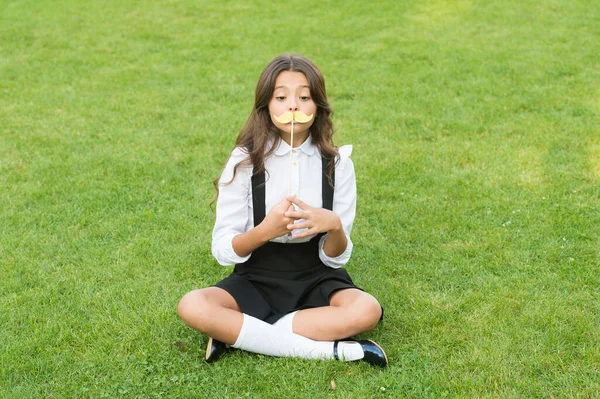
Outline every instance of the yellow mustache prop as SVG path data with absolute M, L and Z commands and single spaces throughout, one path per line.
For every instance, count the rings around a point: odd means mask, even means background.
M 278 117 L 273 115 L 273 117 L 276 121 L 282 124 L 286 124 L 294 121 L 298 123 L 306 123 L 313 119 L 313 114 L 307 115 L 301 111 L 292 112 L 290 111 L 286 111 Z

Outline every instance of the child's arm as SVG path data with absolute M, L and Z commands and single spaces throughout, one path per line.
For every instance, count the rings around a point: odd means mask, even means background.
M 341 227 L 341 221 L 340 224 L 340 228 L 335 230 L 329 230 L 327 233 L 327 237 L 323 245 L 323 250 L 326 255 L 331 258 L 337 257 L 343 254 L 346 250 L 348 246 L 348 240 L 346 235 L 344 231 Z
M 242 263 L 248 260 L 249 256 L 239 256 L 233 248 L 232 241 L 236 236 L 247 231 L 251 222 L 248 211 L 250 198 L 252 168 L 242 166 L 238 168 L 234 179 L 233 174 L 235 165 L 247 157 L 246 153 L 239 148 L 235 148 L 232 153 L 223 171 L 219 181 L 219 190 L 216 208 L 216 218 L 212 236 L 212 253 L 219 264 L 226 266 Z
M 331 244 L 330 240 L 335 240 L 334 234 L 328 233 L 322 240 L 320 244 L 320 258 L 328 267 L 337 268 L 344 266 L 350 259 L 353 249 L 353 244 L 350 237 L 356 213 L 356 204 L 357 196 L 356 179 L 353 162 L 350 158 L 352 151 L 352 145 L 346 145 L 339 148 L 340 160 L 336 166 L 335 187 L 332 210 L 341 220 L 343 232 L 346 238 L 347 244 L 344 250 L 335 257 L 330 256 L 326 249 L 327 246 Z

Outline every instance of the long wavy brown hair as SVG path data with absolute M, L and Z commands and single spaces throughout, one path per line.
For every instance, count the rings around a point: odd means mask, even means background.
M 287 71 L 304 73 L 309 83 L 311 96 L 317 107 L 315 118 L 310 130 L 311 137 L 321 154 L 329 159 L 329 171 L 333 170 L 337 158 L 338 152 L 332 141 L 332 137 L 334 133 L 333 124 L 331 120 L 332 110 L 327 100 L 325 83 L 323 75 L 316 65 L 306 57 L 295 54 L 282 54 L 272 60 L 263 71 L 258 81 L 255 91 L 255 101 L 251 114 L 238 135 L 234 147 L 240 147 L 244 152 L 248 153 L 248 157 L 235 165 L 232 179 L 224 184 L 229 184 L 234 180 L 239 167 L 253 167 L 253 175 L 265 171 L 264 162 L 265 158 L 271 155 L 277 147 L 281 139 L 278 128 L 272 123 L 268 108 L 273 95 L 276 79 L 281 72 Z M 219 184 L 219 177 L 213 182 L 218 196 Z M 266 153 L 266 147 L 271 140 L 274 144 Z M 330 173 L 329 182 L 333 187 L 333 182 Z

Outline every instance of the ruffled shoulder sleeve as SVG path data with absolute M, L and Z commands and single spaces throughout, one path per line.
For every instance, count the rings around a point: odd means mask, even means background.
M 338 148 L 338 154 L 339 152 L 338 161 L 336 167 L 336 173 L 339 171 L 344 171 L 348 168 L 348 164 L 352 164 L 350 157 L 352 153 L 353 147 L 352 145 L 345 145 L 343 146 Z
M 226 165 L 222 173 L 220 180 L 220 184 L 226 184 L 232 180 L 235 166 L 236 165 L 248 157 L 246 150 L 239 147 L 235 147 L 231 153 Z M 241 172 L 244 176 L 251 172 L 248 171 L 249 167 L 244 168 L 244 165 L 240 165 L 240 168 L 238 168 L 238 172 Z
M 348 158 L 350 157 L 352 153 L 353 147 L 352 145 L 345 145 L 339 148 L 338 147 L 338 151 L 342 161 L 344 158 Z

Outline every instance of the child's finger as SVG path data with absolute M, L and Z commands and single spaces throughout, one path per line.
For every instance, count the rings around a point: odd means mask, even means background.
M 289 208 L 289 207 L 293 207 L 292 203 L 287 198 L 283 198 L 280 202 L 279 204 L 280 204 Z
M 309 228 L 309 224 L 306 222 L 302 222 L 304 223 L 292 223 L 287 225 L 288 230 L 296 230 L 300 229 Z
M 294 196 L 287 196 L 286 199 L 292 203 L 305 210 L 307 210 L 311 209 L 311 207 L 296 197 Z
M 305 218 L 306 214 L 304 211 L 300 210 L 294 210 L 290 211 L 288 210 L 285 214 L 286 217 L 292 217 L 290 218 L 300 219 Z
M 314 234 L 318 234 L 314 231 L 315 230 L 311 228 L 309 229 L 308 229 L 303 232 L 295 234 L 294 235 L 295 238 L 303 238 Z

